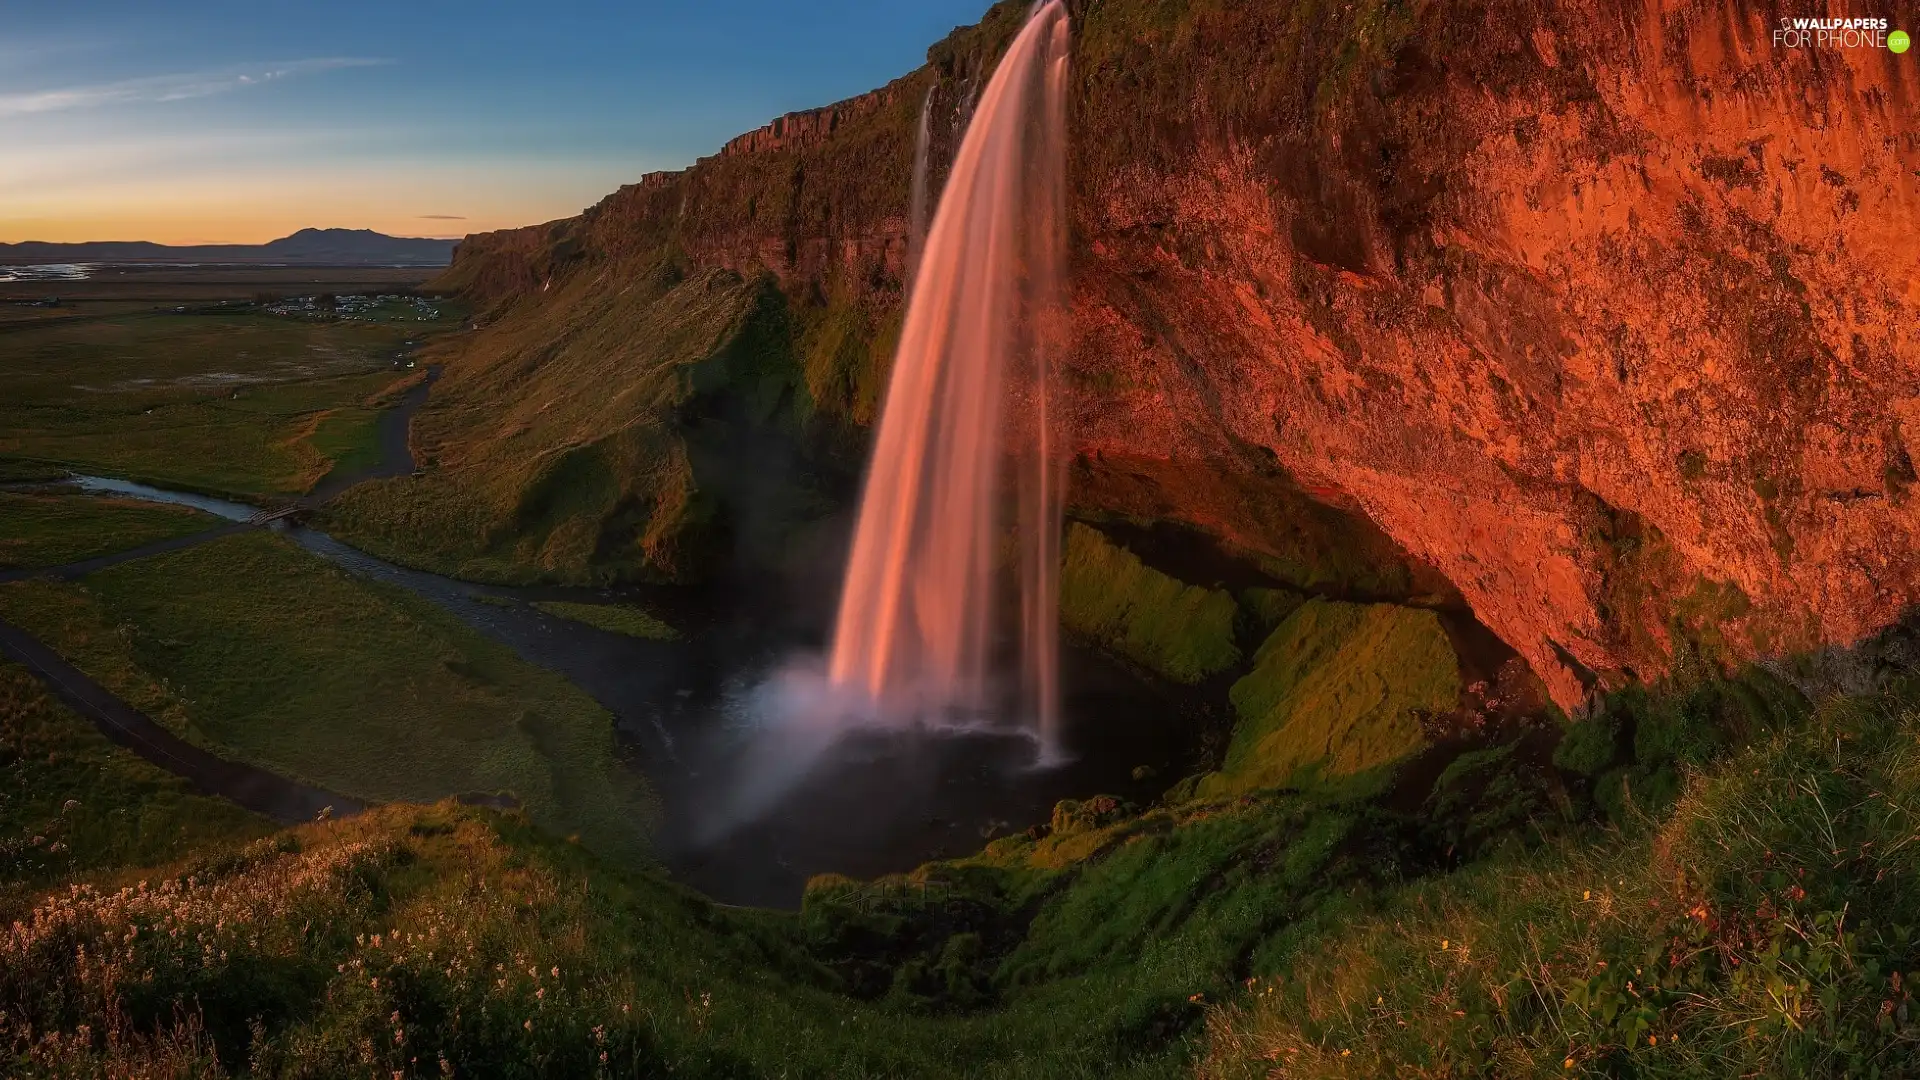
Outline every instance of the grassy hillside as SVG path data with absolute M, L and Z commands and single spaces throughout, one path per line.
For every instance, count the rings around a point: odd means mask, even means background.
M 329 510 L 327 527 L 362 548 L 407 562 L 482 580 L 599 582 L 646 576 L 681 577 L 703 570 L 704 541 L 774 527 L 809 503 L 805 483 L 788 483 L 799 424 L 810 411 L 806 389 L 792 360 L 784 301 L 766 285 L 717 271 L 686 277 L 664 258 L 641 271 L 574 276 L 550 293 L 508 307 L 484 334 L 446 341 L 431 352 L 447 369 L 415 423 L 414 444 L 425 474 L 356 487 Z
M 1296 934 L 1235 1000 L 1209 1018 L 1208 1076 L 1548 1075 L 1664 1077 L 1913 1076 L 1920 1068 L 1912 1050 L 1920 1032 L 1912 982 L 1920 975 L 1920 848 L 1919 716 L 1910 694 L 1829 703 L 1810 726 L 1768 732 L 1691 782 L 1669 816 L 1636 819 L 1617 837 L 1540 856 L 1505 858 L 1401 891 L 1360 919 Z
M 1646 739 L 1592 739 L 1603 717 L 1571 729 L 1569 768 L 1518 755 L 1488 785 L 1469 781 L 1472 763 L 1415 787 L 1371 796 L 1326 788 L 1132 809 L 1106 798 L 1062 804 L 1049 827 L 997 841 L 976 856 L 873 882 L 818 878 L 798 915 L 717 908 L 650 874 L 621 871 L 502 814 L 448 805 L 386 808 L 354 821 L 303 826 L 254 845 L 146 872 L 144 885 L 55 892 L 0 943 L 0 999 L 17 1019 L 10 1066 L 17 1075 L 143 1074 L 293 1076 L 368 1074 L 799 1076 L 1693 1076 L 1913 1075 L 1911 980 L 1920 976 L 1914 814 L 1920 694 L 1903 683 L 1858 697 L 1806 696 L 1758 673 L 1648 694 L 1626 705 Z M 1639 793 L 1605 811 L 1585 777 L 1658 762 L 1685 775 L 1680 794 Z

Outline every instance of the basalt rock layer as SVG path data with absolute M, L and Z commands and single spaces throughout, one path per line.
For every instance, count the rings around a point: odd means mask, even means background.
M 1596 683 L 1666 672 L 1681 654 L 1733 660 L 1861 637 L 1898 617 L 1920 581 L 1920 513 L 1908 440 L 1920 431 L 1920 247 L 1908 233 L 1920 202 L 1920 61 L 1879 48 L 1785 48 L 1772 40 L 1781 15 L 1849 14 L 1663 0 L 1228 3 L 1224 0 L 1088 0 L 1075 4 L 1072 311 L 1078 345 L 1066 366 L 1072 435 L 1083 469 L 1137 480 L 1136 495 L 1255 554 L 1271 548 L 1273 511 L 1247 492 L 1300 493 L 1363 516 L 1453 585 L 1478 616 L 1524 655 L 1563 705 L 1577 704 Z M 792 309 L 792 345 L 813 409 L 868 420 L 903 285 L 910 167 L 920 103 L 932 92 L 936 161 L 949 154 L 976 90 L 1024 9 L 1005 2 L 929 51 L 929 65 L 866 99 L 783 120 L 686 170 L 625 187 L 577 219 L 465 241 L 445 282 L 490 303 L 495 320 L 529 319 L 556 282 L 605 281 L 660 258 L 778 279 Z

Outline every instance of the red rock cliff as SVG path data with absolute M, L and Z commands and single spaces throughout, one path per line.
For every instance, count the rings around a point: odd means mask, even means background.
M 1683 648 L 1726 660 L 1857 638 L 1897 618 L 1920 586 L 1920 510 L 1909 443 L 1920 431 L 1920 243 L 1920 60 L 1882 50 L 1778 49 L 1772 7 L 1656 0 L 1387 4 L 1206 6 L 1179 12 L 1148 0 L 1076 3 L 1074 432 L 1082 454 L 1148 475 L 1168 462 L 1221 477 L 1167 508 L 1257 551 L 1259 525 L 1204 493 L 1278 466 L 1325 499 L 1356 509 L 1452 580 L 1483 621 L 1523 652 L 1563 704 L 1577 703 L 1593 680 L 1659 674 Z M 951 139 L 971 90 L 1020 11 L 1006 4 L 930 52 L 930 66 L 857 104 L 781 120 L 689 170 L 625 188 L 575 221 L 468 240 L 453 275 L 485 296 L 521 295 L 547 276 L 674 246 L 696 263 L 776 272 L 796 296 L 838 282 L 877 308 L 898 302 L 914 119 L 930 86 L 941 138 Z

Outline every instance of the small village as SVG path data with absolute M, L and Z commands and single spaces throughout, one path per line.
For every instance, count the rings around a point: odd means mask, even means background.
M 396 294 L 353 294 L 345 295 L 319 294 L 264 302 L 259 306 L 262 313 L 277 316 L 376 322 L 414 321 L 429 322 L 440 318 L 440 310 L 433 301 L 425 297 Z

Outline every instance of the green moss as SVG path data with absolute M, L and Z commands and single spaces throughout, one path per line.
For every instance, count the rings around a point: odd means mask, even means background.
M 1306 596 L 1293 590 L 1259 587 L 1251 587 L 1240 591 L 1240 602 L 1242 610 L 1248 614 L 1258 628 L 1262 637 L 1278 626 L 1307 600 Z
M 1061 617 L 1066 628 L 1174 681 L 1190 684 L 1231 668 L 1242 656 L 1233 636 L 1237 607 L 1230 593 L 1187 585 L 1144 565 L 1138 558 L 1086 525 L 1074 523 L 1068 529 L 1061 585 Z
M 1751 601 L 1737 585 L 1731 582 L 1718 582 L 1697 576 L 1691 590 L 1673 601 L 1670 624 L 1677 638 L 1689 644 L 1699 657 L 1724 670 L 1732 667 L 1739 660 L 1728 639 L 1729 625 L 1747 617 L 1752 609 Z
M 560 601 L 535 601 L 532 606 L 549 614 L 631 637 L 654 640 L 674 640 L 680 635 L 674 628 L 641 608 L 625 604 L 595 604 Z
M 1620 737 L 1618 718 L 1611 712 L 1601 709 L 1589 716 L 1568 726 L 1554 752 L 1553 761 L 1557 767 L 1587 777 L 1597 776 L 1618 759 Z
M 1435 613 L 1386 604 L 1358 605 L 1314 599 L 1305 603 L 1271 634 L 1255 656 L 1253 670 L 1233 685 L 1230 696 L 1238 719 L 1223 767 L 1200 784 L 1202 796 L 1285 785 L 1310 769 L 1325 777 L 1346 776 L 1385 766 L 1420 749 L 1425 743 L 1420 718 L 1456 708 L 1461 690 L 1458 660 Z

